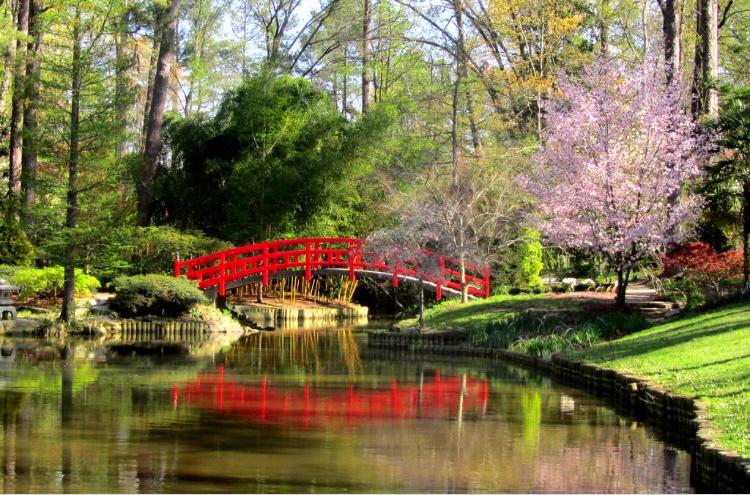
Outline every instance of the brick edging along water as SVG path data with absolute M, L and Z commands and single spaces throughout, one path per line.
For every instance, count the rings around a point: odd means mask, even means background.
M 377 348 L 396 349 L 410 352 L 444 354 L 458 356 L 495 358 L 514 364 L 536 369 L 561 381 L 590 391 L 607 398 L 651 424 L 661 427 L 689 442 L 693 458 L 691 480 L 694 486 L 713 492 L 750 493 L 750 460 L 717 445 L 704 406 L 700 401 L 673 393 L 642 378 L 622 373 L 616 370 L 578 361 L 556 354 L 549 360 L 507 350 L 474 347 L 464 344 L 455 344 L 455 337 L 441 338 L 441 334 L 423 335 L 403 335 L 378 332 L 368 332 L 368 346 Z

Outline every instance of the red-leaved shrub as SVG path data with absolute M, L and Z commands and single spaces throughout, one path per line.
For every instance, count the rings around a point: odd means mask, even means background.
M 722 296 L 724 291 L 733 289 L 742 278 L 743 262 L 743 254 L 741 249 L 735 249 L 720 253 L 716 251 L 708 244 L 701 242 L 690 242 L 677 247 L 666 253 L 662 258 L 664 269 L 662 277 L 670 277 L 681 276 L 697 284 L 705 292 L 711 291 L 711 294 L 706 294 L 711 299 Z

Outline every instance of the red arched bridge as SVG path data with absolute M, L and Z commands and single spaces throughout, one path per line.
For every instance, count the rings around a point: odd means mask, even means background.
M 216 290 L 221 297 L 229 290 L 259 281 L 266 286 L 271 279 L 302 275 L 309 281 L 313 274 L 330 274 L 347 275 L 352 280 L 358 277 L 390 279 L 395 288 L 401 282 L 418 283 L 421 279 L 427 287 L 435 290 L 437 299 L 441 299 L 444 291 L 454 295 L 461 294 L 461 279 L 458 259 L 421 249 L 420 257 L 422 261 L 407 258 L 402 260 L 388 259 L 389 255 L 372 252 L 362 239 L 350 238 L 306 238 L 270 241 L 233 248 L 183 261 L 177 259 L 174 264 L 174 275 L 178 277 L 184 275 L 189 279 L 198 281 L 199 289 Z M 470 296 L 483 298 L 489 296 L 490 284 L 489 266 L 480 266 L 466 262 L 465 267 L 465 278 Z M 421 268 L 430 265 L 429 269 Z

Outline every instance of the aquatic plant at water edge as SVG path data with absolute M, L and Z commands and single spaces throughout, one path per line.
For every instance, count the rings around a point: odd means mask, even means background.
M 470 331 L 468 339 L 473 346 L 507 349 L 531 354 L 537 356 L 547 357 L 552 353 L 570 349 L 587 348 L 604 339 L 610 339 L 647 328 L 649 323 L 639 314 L 621 312 L 596 316 L 580 313 L 541 314 L 531 311 L 491 321 Z

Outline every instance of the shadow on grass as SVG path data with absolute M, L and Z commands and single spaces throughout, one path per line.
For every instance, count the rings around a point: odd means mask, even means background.
M 725 310 L 714 315 L 702 317 L 694 314 L 685 316 L 678 321 L 665 324 L 665 328 L 657 331 L 647 330 L 632 335 L 625 339 L 605 344 L 582 353 L 583 356 L 600 361 L 610 361 L 644 354 L 679 345 L 692 340 L 726 333 L 748 328 L 750 320 L 749 306 L 745 306 L 730 310 Z M 732 318 L 744 312 L 748 316 L 740 321 Z M 681 325 L 679 321 L 685 322 Z
M 692 366 L 665 368 L 662 373 L 692 371 L 709 367 L 714 366 L 731 363 L 731 362 L 750 358 L 750 354 L 743 354 L 726 359 L 708 362 L 704 363 L 700 365 Z
M 728 391 L 723 393 L 703 394 L 702 395 L 703 398 L 713 398 L 718 399 L 736 396 L 744 394 L 750 392 L 750 387 L 744 387 L 737 390 Z

